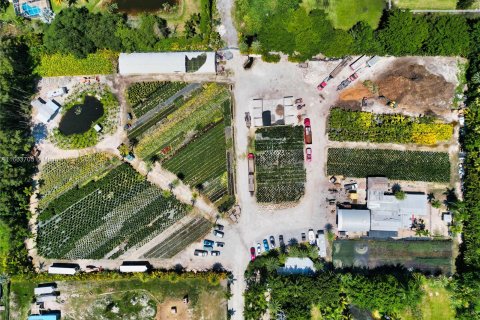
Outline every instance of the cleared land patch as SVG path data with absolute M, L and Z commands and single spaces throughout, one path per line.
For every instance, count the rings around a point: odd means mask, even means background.
M 275 203 L 296 201 L 300 199 L 304 194 L 306 175 L 304 167 L 304 156 L 303 127 L 297 126 L 295 127 L 277 127 L 261 128 L 256 131 L 255 149 L 256 157 L 256 184 L 257 188 L 256 197 L 258 202 L 266 202 Z
M 395 5 L 399 8 L 412 9 L 412 10 L 417 9 L 417 10 L 422 9 L 426 10 L 429 9 L 437 9 L 441 10 L 452 9 L 456 9 L 457 0 L 420 0 L 422 1 L 416 0 L 394 0 Z
M 83 187 L 70 190 L 51 202 L 48 207 L 39 213 L 53 217 L 39 223 L 39 227 L 37 243 L 39 254 L 48 258 L 94 258 L 115 257 L 134 246 L 141 246 L 149 241 L 189 212 L 189 208 L 172 197 L 164 195 L 163 191 L 146 181 L 144 177 L 135 172 L 129 165 L 124 164 L 115 168 L 99 180 L 90 182 Z
M 385 176 L 391 179 L 434 182 L 450 182 L 450 165 L 448 153 L 442 152 L 404 151 L 377 149 L 359 149 L 337 148 L 331 148 L 328 150 L 327 175 L 341 175 L 351 177 Z
M 424 271 L 429 271 L 434 273 L 440 271 L 444 274 L 448 274 L 452 272 L 452 252 L 453 248 L 451 240 L 336 240 L 333 244 L 333 262 L 336 267 L 361 267 L 373 268 L 385 265 L 395 265 L 400 264 L 407 268 L 412 268 Z

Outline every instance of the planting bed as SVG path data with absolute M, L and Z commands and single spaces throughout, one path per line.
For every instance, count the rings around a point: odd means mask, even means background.
M 450 165 L 448 153 L 440 152 L 407 151 L 403 151 L 376 149 L 359 149 L 331 148 L 328 150 L 327 175 L 341 175 L 351 177 L 363 178 L 370 176 L 385 176 L 391 179 L 434 182 L 450 182 Z
M 261 128 L 256 131 L 255 151 L 256 153 L 256 183 L 257 189 L 256 196 L 258 202 L 270 202 L 274 203 L 295 201 L 299 200 L 304 193 L 304 185 L 306 177 L 304 166 L 304 158 L 303 127 L 300 126 L 296 127 L 279 127 Z
M 166 100 L 180 90 L 187 86 L 187 83 L 181 82 L 160 82 L 156 81 L 154 82 L 140 82 L 132 84 L 127 90 L 127 99 L 133 110 L 136 117 L 140 117 L 158 105 Z
M 189 208 L 172 197 L 165 198 L 160 189 L 152 185 L 127 165 L 123 164 L 112 170 L 100 180 L 91 182 L 78 189 L 72 189 L 51 202 L 39 215 L 54 216 L 39 224 L 37 244 L 39 254 L 47 258 L 66 258 L 71 259 L 86 258 L 97 259 L 107 257 L 116 252 L 127 250 L 134 246 L 141 246 L 149 241 L 189 212 Z
M 211 128 L 180 150 L 175 156 L 163 163 L 164 167 L 175 174 L 186 183 L 197 188 L 202 191 L 214 202 L 227 193 L 228 189 L 228 180 L 221 178 L 226 175 L 227 165 L 224 125 L 222 121 Z
M 413 268 L 434 273 L 440 271 L 445 274 L 451 273 L 452 269 L 452 242 L 449 240 L 336 240 L 333 245 L 333 262 L 336 267 L 348 267 L 352 266 L 359 267 L 375 268 L 384 265 L 395 265 L 400 264 L 407 268 Z M 395 251 L 395 255 L 391 254 Z
M 171 258 L 177 254 L 190 244 L 205 236 L 212 228 L 212 223 L 203 217 L 192 217 L 190 221 L 183 226 L 181 230 L 157 245 L 147 252 L 144 256 L 144 258 Z
M 442 141 L 447 141 L 451 139 L 453 132 L 453 125 L 442 123 L 433 117 L 428 116 L 420 117 L 411 117 L 400 114 L 376 114 L 368 112 L 352 111 L 335 108 L 330 111 L 328 129 L 329 139 L 339 141 L 364 141 L 386 143 L 390 142 L 397 143 L 412 143 L 432 145 Z
M 94 153 L 76 158 L 56 160 L 47 162 L 43 167 L 41 171 L 40 184 L 40 190 L 41 198 L 39 201 L 39 207 L 43 210 L 48 204 L 48 203 L 62 194 L 67 191 L 78 185 L 82 185 L 90 180 L 94 179 L 113 166 L 120 160 L 104 153 Z
M 198 91 L 188 99 L 179 107 L 166 117 L 162 119 L 159 125 L 147 131 L 135 149 L 135 153 L 141 158 L 147 158 L 157 153 L 161 160 L 167 158 L 188 142 L 189 137 L 193 137 L 193 133 L 202 131 L 213 123 L 216 123 L 223 118 L 223 109 L 222 104 L 231 98 L 226 87 L 215 83 L 210 83 L 203 86 L 203 89 Z

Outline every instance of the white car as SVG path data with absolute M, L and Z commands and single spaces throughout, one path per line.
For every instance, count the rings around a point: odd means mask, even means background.
M 218 230 L 214 230 L 213 235 L 214 233 L 214 236 L 221 238 L 225 237 L 224 236 L 224 232 Z

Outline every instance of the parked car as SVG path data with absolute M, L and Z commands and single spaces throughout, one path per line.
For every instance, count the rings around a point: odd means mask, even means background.
M 204 246 L 208 246 L 213 247 L 213 246 L 215 242 L 211 240 L 205 239 L 203 242 Z
M 131 124 L 129 123 L 127 123 L 124 127 L 125 130 L 129 130 L 131 128 Z
M 263 242 L 263 246 L 265 251 L 268 252 L 270 248 L 269 249 L 269 245 L 267 239 L 264 239 Z
M 194 255 L 197 256 L 207 256 L 208 254 L 208 252 L 204 250 L 195 249 L 197 250 L 194 251 Z
M 270 246 L 271 248 L 275 248 L 275 240 L 274 236 L 270 236 L 269 241 L 270 239 Z
M 309 118 L 305 118 L 304 121 L 304 136 L 305 144 L 312 144 L 312 135 L 310 123 L 310 119 Z
M 280 246 L 284 246 L 285 244 L 284 243 L 284 239 L 283 235 L 279 235 L 279 240 Z
M 214 244 L 216 244 L 216 247 L 224 247 L 224 242 L 218 242 L 218 241 Z
M 251 247 L 250 249 L 250 253 L 251 261 L 254 261 L 256 257 L 256 252 L 254 247 Z
M 306 240 L 306 234 L 302 232 L 301 235 L 302 242 L 305 242 Z
M 353 82 L 354 81 L 358 78 L 358 74 L 356 73 L 354 73 L 350 75 L 348 79 L 349 80 Z
M 130 122 L 133 118 L 132 113 L 128 112 L 130 113 L 127 113 L 127 118 Z
M 358 184 L 356 183 L 351 183 L 349 184 L 345 184 L 344 187 L 346 191 L 353 191 L 357 190 L 358 186 Z
M 306 154 L 306 160 L 307 162 L 311 162 L 312 158 L 312 149 L 309 147 L 307 147 L 305 152 Z
M 211 256 L 219 256 L 220 255 L 220 251 L 213 250 L 215 251 L 211 251 Z
M 214 228 L 221 231 L 224 230 L 224 226 L 220 224 L 216 224 Z
M 214 230 L 213 234 L 217 237 L 222 238 L 224 237 L 224 232 L 218 230 Z
M 326 81 L 322 81 L 317 87 L 318 90 L 321 91 L 327 86 L 327 82 Z
M 316 244 L 315 243 L 316 238 L 313 229 L 309 229 L 308 234 L 309 243 L 312 245 Z
M 257 243 L 257 255 L 260 255 L 261 253 L 261 244 L 259 243 Z

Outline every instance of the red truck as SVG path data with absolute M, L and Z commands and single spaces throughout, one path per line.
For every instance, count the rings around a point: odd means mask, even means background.
M 305 144 L 312 144 L 312 135 L 310 123 L 310 119 L 309 118 L 305 118 L 304 121 L 304 136 Z

